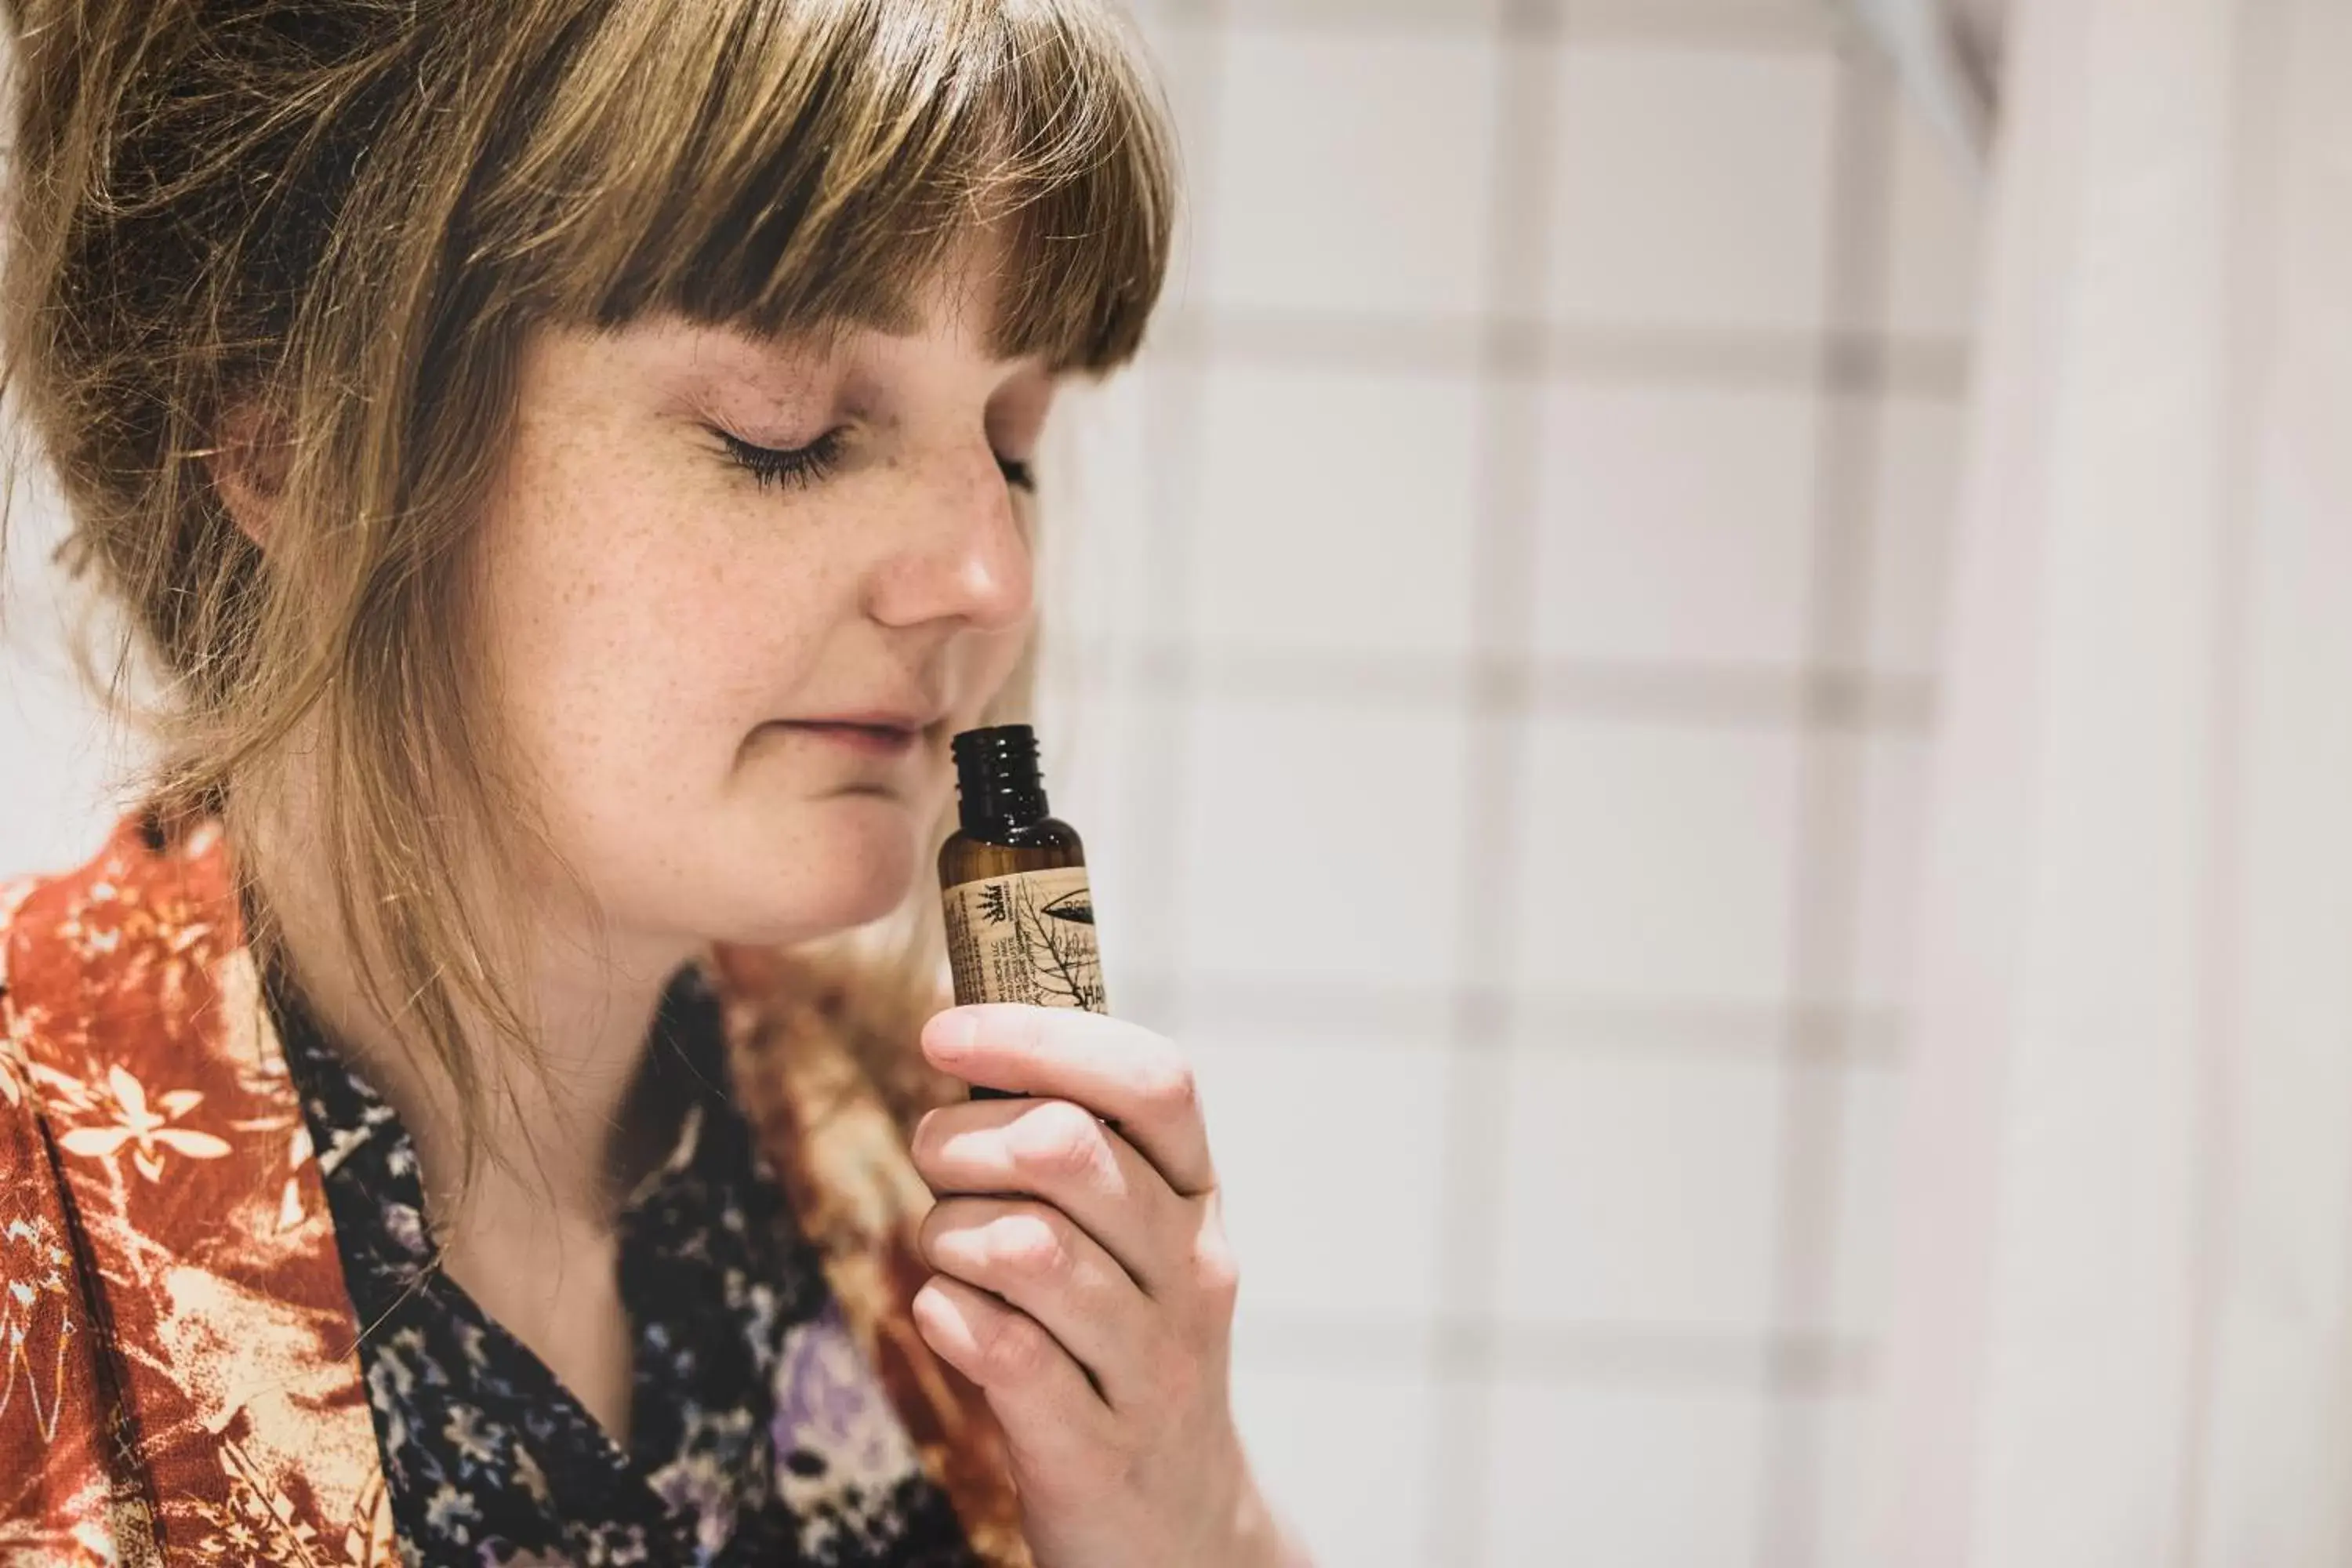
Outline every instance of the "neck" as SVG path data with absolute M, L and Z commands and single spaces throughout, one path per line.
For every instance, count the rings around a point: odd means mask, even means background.
M 590 920 L 562 921 L 548 911 L 517 934 L 520 951 L 502 981 L 528 1032 L 524 1049 L 473 1010 L 462 1009 L 462 1048 L 476 1065 L 478 1105 L 471 1123 L 481 1152 L 468 1178 L 465 1155 L 467 1121 L 445 1067 L 370 997 L 361 963 L 341 932 L 331 858 L 294 813 L 247 832 L 239 847 L 256 891 L 273 917 L 280 954 L 318 1025 L 399 1116 L 416 1149 L 423 1184 L 438 1229 L 509 1230 L 549 1216 L 567 1225 L 604 1226 L 633 1176 L 627 1111 L 667 981 L 698 951 L 690 939 L 598 931 Z M 542 912 L 562 909 L 562 900 L 534 900 Z

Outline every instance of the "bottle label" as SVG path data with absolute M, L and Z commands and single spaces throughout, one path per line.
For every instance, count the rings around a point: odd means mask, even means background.
M 962 883 L 944 890 L 947 942 L 957 1003 L 1011 1002 L 1107 1012 L 1092 901 L 1086 868 L 1081 866 L 1023 872 Z

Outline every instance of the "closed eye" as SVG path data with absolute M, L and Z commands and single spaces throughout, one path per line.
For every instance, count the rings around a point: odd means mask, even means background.
M 807 445 L 793 448 L 773 448 L 750 443 L 725 431 L 718 431 L 731 461 L 751 473 L 762 489 L 770 485 L 805 487 L 824 478 L 839 463 L 846 427 L 835 427 Z
M 845 426 L 826 432 L 814 441 L 795 448 L 775 448 L 751 443 L 722 430 L 718 432 L 732 462 L 751 473 L 762 489 L 770 485 L 807 487 L 828 476 L 838 465 L 844 454 Z M 997 458 L 999 469 L 1009 487 L 1033 494 L 1037 488 L 1034 467 L 1029 461 L 1001 457 Z

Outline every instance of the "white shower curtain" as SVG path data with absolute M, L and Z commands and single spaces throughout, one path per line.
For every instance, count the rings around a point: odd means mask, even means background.
M 1882 1373 L 1864 1563 L 1893 1568 L 2276 1568 L 2352 1562 L 2352 4 L 2345 0 L 2017 0 L 2001 87 L 1971 469 L 1960 530 L 1927 879 L 1895 1321 Z

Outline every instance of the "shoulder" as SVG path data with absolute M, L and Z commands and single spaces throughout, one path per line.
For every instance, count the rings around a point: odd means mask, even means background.
M 233 1078 L 254 1064 L 253 1010 L 238 1005 L 248 985 L 232 874 L 217 824 L 205 819 L 168 833 L 147 816 L 124 818 L 92 858 L 68 872 L 11 881 L 0 894 L 0 1090 L 9 1114 L 47 1122 L 70 1153 L 81 1121 L 149 1129 L 149 1086 L 190 1075 Z M 165 1120 L 204 1096 L 159 1087 Z M 138 1140 L 139 1169 L 152 1180 L 160 1133 Z M 213 1139 L 176 1141 L 210 1149 Z M 106 1141 L 92 1131 L 82 1142 Z
M 12 952 L 29 943 L 68 951 L 100 968 L 107 965 L 123 936 L 171 939 L 193 923 L 215 928 L 234 900 L 229 861 L 218 821 L 202 817 L 173 829 L 145 812 L 136 812 L 119 819 L 97 851 L 79 865 L 62 870 L 0 878 L 0 942 Z
M 128 1475 L 149 1495 L 238 1518 L 257 1497 L 306 1532 L 361 1521 L 362 1541 L 390 1542 L 363 1384 L 348 1347 L 357 1335 L 300 1111 L 268 1028 L 242 932 L 232 868 L 216 823 L 198 819 L 177 832 L 132 817 L 81 868 L 8 886 L 0 921 L 0 1251 L 20 1289 L 11 1331 L 27 1339 L 19 1363 L 48 1385 L 11 1409 L 0 1399 L 0 1475 L 30 1469 L 30 1489 L 0 1489 L 0 1539 L 126 1545 L 90 1522 Z M 127 1509 L 108 1517 L 143 1539 L 152 1526 Z M 125 1408 L 141 1415 L 135 1434 L 114 1424 Z M 71 1441 L 51 1436 L 50 1422 L 72 1426 Z
M 94 857 L 66 872 L 0 881 L 0 1272 L 13 1280 L 7 1323 L 30 1398 L 0 1402 L 0 1469 L 19 1482 L 0 1498 L 0 1536 L 49 1552 L 58 1563 L 88 1561 L 125 1544 L 91 1522 L 122 1461 L 101 1352 L 123 1324 L 145 1323 L 143 1301 L 110 1296 L 97 1307 L 97 1255 L 119 1232 L 106 1198 L 131 1193 L 121 1182 L 77 1188 L 68 1167 L 89 1163 L 100 1148 L 140 1171 L 135 1195 L 169 1190 L 157 1182 L 160 1155 L 208 1151 L 215 1140 L 178 1128 L 170 1145 L 146 1135 L 179 1115 L 185 1102 L 167 1089 L 156 1096 L 152 1124 L 126 1120 L 150 1105 L 135 1079 L 148 1069 L 131 1046 L 161 1041 L 205 988 L 189 983 L 187 969 L 227 934 L 213 931 L 228 883 L 217 846 L 199 834 L 170 841 L 134 818 L 119 826 Z M 150 1528 L 121 1510 L 108 1517 L 134 1536 Z
M 0 882 L 0 1007 L 5 1008 L 10 1043 L 21 1053 L 41 1039 L 91 1031 L 102 1023 L 166 1025 L 202 991 L 185 981 L 241 943 L 231 870 L 217 823 L 205 819 L 170 832 L 147 814 L 122 818 L 96 854 L 71 870 Z

